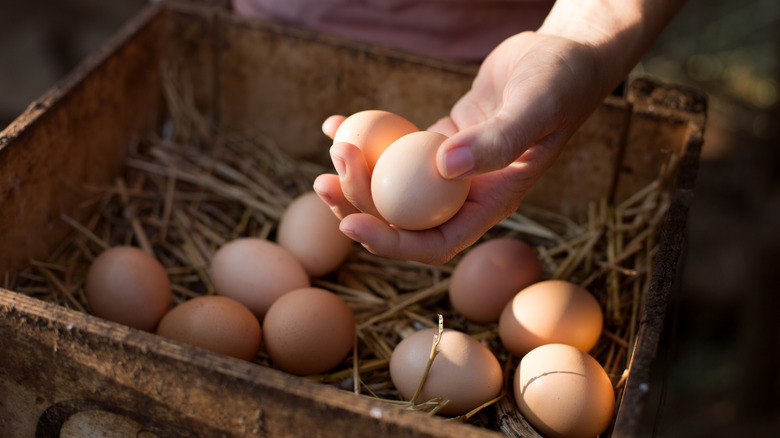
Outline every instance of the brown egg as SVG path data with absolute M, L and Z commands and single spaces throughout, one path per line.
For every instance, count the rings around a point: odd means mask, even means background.
M 119 246 L 104 251 L 91 264 L 86 277 L 85 292 L 89 307 L 94 314 L 100 317 L 146 331 L 153 331 L 164 314 L 169 310 L 172 300 L 171 284 L 165 269 L 155 257 L 139 248 L 128 246 Z
M 231 241 L 219 248 L 212 258 L 209 270 L 210 277 L 217 294 L 234 299 L 247 307 L 261 320 L 272 303 L 284 294 L 292 290 L 310 286 L 310 279 L 300 262 L 288 251 L 275 243 L 259 238 L 241 238 Z
M 252 312 L 246 307 L 233 299 L 221 296 L 200 296 L 186 301 L 176 306 L 167 313 L 160 322 L 157 331 L 159 335 L 221 354 L 249 361 L 255 357 L 261 346 L 261 329 L 260 324 Z
M 444 415 L 461 415 L 469 412 L 499 395 L 502 388 L 502 369 L 496 357 L 483 345 L 472 337 L 460 331 L 445 329 L 442 334 L 437 353 L 416 402 L 423 402 L 437 398 L 450 400 L 439 412 Z M 391 380 L 396 388 L 406 400 L 410 400 L 418 387 L 428 362 L 437 329 L 425 329 L 414 333 L 400 342 L 392 352 L 389 368 Z
M 302 194 L 298 197 L 288 206 L 280 220 L 276 239 L 279 245 L 286 249 L 298 259 L 309 275 L 314 277 L 323 275 L 333 271 L 343 264 L 353 247 L 354 242 L 339 230 L 339 220 L 314 191 Z
M 457 213 L 466 199 L 470 186 L 470 179 L 447 180 L 440 175 L 435 164 L 435 157 L 438 146 L 447 138 L 443 134 L 429 131 L 417 131 L 402 137 L 389 146 L 378 160 L 371 179 L 371 192 L 376 207 L 381 216 L 390 223 L 406 230 L 422 230 L 435 227 L 445 222 Z
M 449 292 L 449 298 L 454 309 L 469 320 L 481 323 L 497 322 L 504 307 L 519 291 L 542 279 L 543 268 L 535 250 L 523 241 L 511 238 L 497 238 L 480 243 L 469 250 L 457 264 L 452 274 Z
M 379 157 L 390 144 L 404 135 L 419 130 L 414 124 L 402 117 L 391 112 L 379 110 L 364 110 L 356 113 L 346 118 L 339 127 L 334 136 L 333 142 L 347 142 L 356 145 L 362 152 L 370 170 L 374 168 L 375 164 Z
M 615 394 L 611 381 L 602 367 L 593 357 L 574 347 L 563 344 L 548 344 L 534 349 L 522 358 L 514 377 L 513 388 L 516 403 L 520 411 L 530 424 L 540 433 L 547 438 L 590 438 L 599 435 L 608 428 L 614 415 L 615 405 Z
M 595 345 L 601 335 L 603 324 L 603 315 L 600 305 L 593 295 L 585 289 L 571 282 L 560 280 L 548 280 L 533 284 L 519 292 L 505 307 L 499 319 L 499 335 L 504 346 L 516 356 L 521 357 L 531 350 L 541 345 L 552 343 L 560 343 L 572 345 L 587 353 Z
M 281 369 L 292 374 L 307 375 L 327 372 L 343 361 L 352 349 L 356 330 L 354 317 L 352 311 L 342 299 L 328 290 L 312 287 L 295 290 L 284 295 L 271 306 L 263 321 L 263 341 L 267 352 L 272 362 Z

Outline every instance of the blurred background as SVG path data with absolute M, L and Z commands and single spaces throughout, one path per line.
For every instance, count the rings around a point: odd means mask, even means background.
M 648 436 L 669 437 L 780 436 L 780 257 L 780 0 L 690 0 L 637 67 L 635 73 L 703 91 L 709 97 L 709 114 L 694 203 L 690 213 L 686 247 L 661 349 L 658 354 L 654 398 L 646 428 Z M 29 0 L 19 3 L 5 0 L 0 8 L 0 127 L 5 127 L 34 100 L 72 69 L 148 2 L 144 0 Z
M 636 69 L 636 73 L 654 76 L 666 82 L 692 87 L 706 93 L 709 100 L 708 120 L 693 206 L 690 212 L 686 248 L 664 342 L 658 356 L 658 379 L 662 388 L 661 403 L 652 432 L 664 437 L 780 436 L 780 302 L 777 288 L 780 283 L 780 2 L 773 0 L 690 0 Z

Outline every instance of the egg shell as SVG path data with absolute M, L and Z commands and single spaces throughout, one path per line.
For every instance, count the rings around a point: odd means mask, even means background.
M 333 142 L 347 142 L 355 145 L 361 150 L 368 166 L 372 171 L 379 157 L 390 144 L 402 136 L 419 130 L 411 121 L 391 112 L 380 110 L 365 110 L 353 114 L 345 119 L 334 134 Z
M 499 335 L 502 343 L 510 352 L 519 357 L 539 346 L 552 343 L 561 343 L 574 346 L 585 352 L 590 351 L 599 339 L 603 326 L 603 313 L 597 300 L 590 292 L 576 284 L 562 280 L 546 280 L 531 285 L 519 292 L 504 308 L 499 320 Z
M 449 180 L 442 177 L 439 173 L 435 163 L 436 149 L 447 137 L 439 133 L 428 131 L 418 131 L 406 135 L 393 142 L 380 157 L 373 172 L 371 180 L 371 192 L 374 203 L 380 215 L 391 224 L 407 230 L 422 230 L 435 227 L 447 221 L 458 212 L 467 197 L 470 186 L 470 178 Z
M 309 276 L 315 277 L 324 275 L 333 271 L 343 264 L 353 247 L 354 242 L 339 230 L 340 221 L 314 191 L 299 195 L 285 210 L 280 220 L 276 240 L 278 244 L 289 251 L 303 265 Z
M 455 310 L 469 320 L 480 323 L 486 323 L 498 321 L 504 307 L 518 292 L 534 283 L 542 280 L 543 268 L 535 250 L 531 246 L 520 240 L 511 238 L 498 238 L 482 242 L 468 250 L 458 262 L 452 274 L 449 290 L 449 299 Z
M 211 351 L 249 361 L 255 357 L 261 346 L 261 329 L 259 321 L 247 307 L 228 297 L 211 295 L 192 298 L 174 307 L 161 319 L 156 334 Z
M 209 269 L 210 278 L 217 294 L 234 299 L 249 308 L 261 321 L 271 304 L 284 294 L 293 290 L 310 286 L 310 279 L 301 263 L 287 250 L 275 243 L 264 239 L 249 237 L 232 240 L 218 249 L 212 258 Z
M 287 372 L 298 375 L 309 375 L 327 372 L 343 361 L 352 349 L 356 331 L 354 315 L 351 310 L 341 298 L 326 289 L 310 287 L 292 291 L 279 298 L 269 309 L 263 321 L 263 341 L 267 352 L 273 364 Z
M 609 427 L 615 411 L 615 395 L 613 386 L 606 372 L 594 358 L 577 348 L 563 344 L 547 344 L 531 351 L 523 357 L 515 373 L 513 384 L 515 400 L 519 410 L 531 425 L 546 438 L 590 438 L 599 435 Z
M 450 401 L 439 412 L 444 415 L 462 415 L 495 398 L 501 391 L 503 382 L 501 365 L 489 349 L 472 337 L 462 332 L 445 328 L 438 346 L 438 352 L 433 361 L 423 387 L 416 402 L 423 402 L 440 397 Z M 389 367 L 391 380 L 396 388 L 406 400 L 410 400 L 417 389 L 427 365 L 437 329 L 425 329 L 414 333 L 401 341 L 392 352 Z
M 89 307 L 92 313 L 105 319 L 146 331 L 153 331 L 164 314 L 169 310 L 172 300 L 171 284 L 166 271 L 162 264 L 152 255 L 138 248 L 130 246 L 117 246 L 109 249 L 100 254 L 90 265 L 85 282 L 85 293 Z

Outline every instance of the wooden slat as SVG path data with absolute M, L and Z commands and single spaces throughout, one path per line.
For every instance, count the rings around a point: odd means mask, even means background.
M 610 198 L 624 148 L 626 147 L 625 138 L 632 107 L 622 100 L 610 98 L 591 115 L 568 142 L 563 151 L 551 168 L 545 173 L 527 195 L 524 202 L 551 211 L 563 214 L 575 221 L 582 223 L 587 218 L 588 204 Z
M 0 134 L 0 241 L 5 249 L 0 252 L 0 267 L 2 271 L 20 266 L 31 257 L 42 257 L 71 230 L 59 217 L 63 213 L 78 220 L 84 218 L 88 212 L 78 208 L 85 196 L 81 188 L 83 183 L 104 184 L 112 180 L 119 171 L 124 150 L 138 134 L 157 125 L 161 114 L 159 79 L 154 66 L 160 64 L 157 43 L 166 17 L 156 7 L 148 9 L 125 27 L 67 78 L 49 90 Z
M 101 415 L 113 417 L 105 421 L 110 425 L 147 430 L 160 437 L 244 437 L 249 436 L 298 437 L 447 437 L 484 438 L 501 435 L 477 427 L 399 409 L 368 398 L 358 398 L 348 392 L 247 362 L 212 353 L 12 292 L 0 289 L 0 349 L 3 353 L 0 374 L 1 403 L 0 408 L 4 437 L 56 436 L 71 418 L 86 422 Z
M 629 89 L 629 99 L 634 102 L 635 110 L 632 119 L 632 130 L 639 124 L 642 135 L 636 134 L 632 136 L 645 145 L 644 149 L 658 167 L 672 150 L 680 156 L 679 170 L 674 179 L 674 188 L 670 205 L 662 230 L 649 290 L 639 323 L 639 328 L 629 367 L 629 372 L 612 433 L 612 438 L 630 438 L 640 436 L 644 422 L 652 421 L 659 408 L 651 404 L 651 392 L 656 393 L 653 383 L 658 381 L 653 374 L 657 354 L 676 280 L 678 267 L 685 242 L 688 213 L 694 197 L 694 186 L 703 143 L 707 109 L 704 97 L 698 93 L 686 89 L 663 87 L 645 80 L 636 80 Z M 637 174 L 629 173 L 622 176 L 622 183 L 629 187 L 636 180 Z M 656 155 L 650 147 L 654 139 Z M 650 131 L 648 126 L 656 126 L 656 131 Z
M 224 14 L 222 21 L 219 46 L 220 124 L 227 131 L 258 131 L 269 137 L 294 155 L 319 160 L 326 156 L 330 141 L 319 131 L 320 124 L 331 114 L 349 114 L 366 109 L 385 109 L 402 115 L 423 129 L 448 113 L 455 101 L 469 89 L 475 71 L 473 66 L 433 61 L 394 51 L 369 46 L 351 41 Z

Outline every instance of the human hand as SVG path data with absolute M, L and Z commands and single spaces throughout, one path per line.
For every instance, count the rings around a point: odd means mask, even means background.
M 320 175 L 313 187 L 341 219 L 340 230 L 375 254 L 394 258 L 415 260 L 431 264 L 442 264 L 474 242 L 486 231 L 516 210 L 526 193 L 556 159 L 566 142 L 577 128 L 600 103 L 608 90 L 599 75 L 595 54 L 589 46 L 559 37 L 526 32 L 507 39 L 486 58 L 470 90 L 453 107 L 451 113 L 427 129 L 450 136 L 438 149 L 437 167 L 444 178 L 471 177 L 471 189 L 464 205 L 453 218 L 436 228 L 420 231 L 403 230 L 384 222 L 377 213 L 370 195 L 370 172 L 358 148 L 348 143 L 335 143 L 330 151 L 338 175 Z M 332 138 L 344 116 L 334 116 L 324 122 L 323 131 Z

